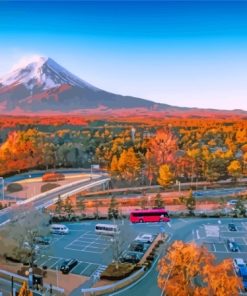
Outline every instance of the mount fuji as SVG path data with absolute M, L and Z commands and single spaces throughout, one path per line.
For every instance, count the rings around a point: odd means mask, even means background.
M 119 115 L 141 115 L 159 114 L 159 116 L 183 116 L 188 117 L 193 116 L 197 117 L 240 116 L 246 117 L 247 112 L 242 110 L 235 110 L 231 111 L 223 110 L 205 109 L 178 107 L 165 104 L 156 103 L 152 101 L 134 97 L 115 94 L 105 91 L 94 86 L 74 75 L 50 58 L 35 56 L 28 60 L 22 61 L 12 69 L 12 71 L 0 79 L 0 114 L 5 115 L 40 115 L 63 114 L 67 113 L 74 114 L 95 114 L 99 113 Z
M 28 112 L 33 113 L 56 112 L 54 113 L 75 112 L 82 112 L 88 109 L 99 109 L 99 110 L 135 108 L 156 109 L 159 107 L 168 107 L 168 105 L 160 104 L 150 101 L 134 97 L 117 95 L 100 89 L 90 84 L 74 75 L 54 61 L 54 59 L 37 56 L 25 63 L 21 63 L 17 66 L 9 73 L 0 79 L 0 114 L 22 114 Z

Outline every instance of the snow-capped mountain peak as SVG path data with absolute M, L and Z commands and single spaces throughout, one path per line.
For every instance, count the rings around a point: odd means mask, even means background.
M 0 79 L 0 85 L 6 86 L 13 85 L 24 84 L 27 89 L 29 90 L 31 95 L 37 91 L 42 91 L 51 89 L 66 84 L 73 86 L 77 86 L 81 88 L 89 88 L 97 92 L 97 88 L 82 80 L 71 73 L 50 58 L 39 56 L 34 56 L 31 58 L 23 59 L 17 64 L 12 68 L 12 71 Z

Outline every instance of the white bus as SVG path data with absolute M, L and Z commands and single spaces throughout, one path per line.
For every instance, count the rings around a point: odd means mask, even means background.
M 120 232 L 118 227 L 117 225 L 107 224 L 98 224 L 95 226 L 95 230 L 96 234 L 111 235 L 118 234 Z
M 50 232 L 53 234 L 68 234 L 69 232 L 69 230 L 67 226 L 60 224 L 52 224 L 50 227 Z

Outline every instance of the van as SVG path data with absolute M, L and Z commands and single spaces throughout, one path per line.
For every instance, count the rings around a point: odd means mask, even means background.
M 95 229 L 96 234 L 107 235 L 118 235 L 120 233 L 119 229 L 117 225 L 107 224 L 96 224 Z
M 50 232 L 53 234 L 68 234 L 69 232 L 69 230 L 67 226 L 60 224 L 52 224 L 50 227 Z

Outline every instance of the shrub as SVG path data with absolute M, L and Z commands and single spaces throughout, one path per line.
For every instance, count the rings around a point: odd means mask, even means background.
M 116 265 L 112 263 L 105 269 L 101 275 L 100 279 L 115 280 L 120 280 L 129 276 L 135 269 L 135 265 L 130 263 L 119 263 L 118 265 L 118 269 L 116 269 Z
M 149 254 L 151 255 L 147 256 L 147 260 L 149 261 L 153 261 L 155 257 L 154 256 L 154 255 Z
M 59 187 L 61 185 L 54 183 L 49 183 L 42 185 L 41 190 L 42 194 L 44 192 L 46 192 L 55 188 Z
M 42 177 L 42 181 L 45 182 L 49 182 L 60 181 L 65 179 L 65 176 L 63 174 L 54 172 L 48 172 L 50 173 L 45 173 Z
M 16 192 L 22 191 L 23 189 L 22 185 L 18 183 L 12 183 L 8 185 L 7 186 L 7 191 L 11 193 Z
M 145 268 L 150 268 L 152 264 L 152 261 L 148 260 L 146 260 L 143 264 L 143 266 L 147 267 Z

